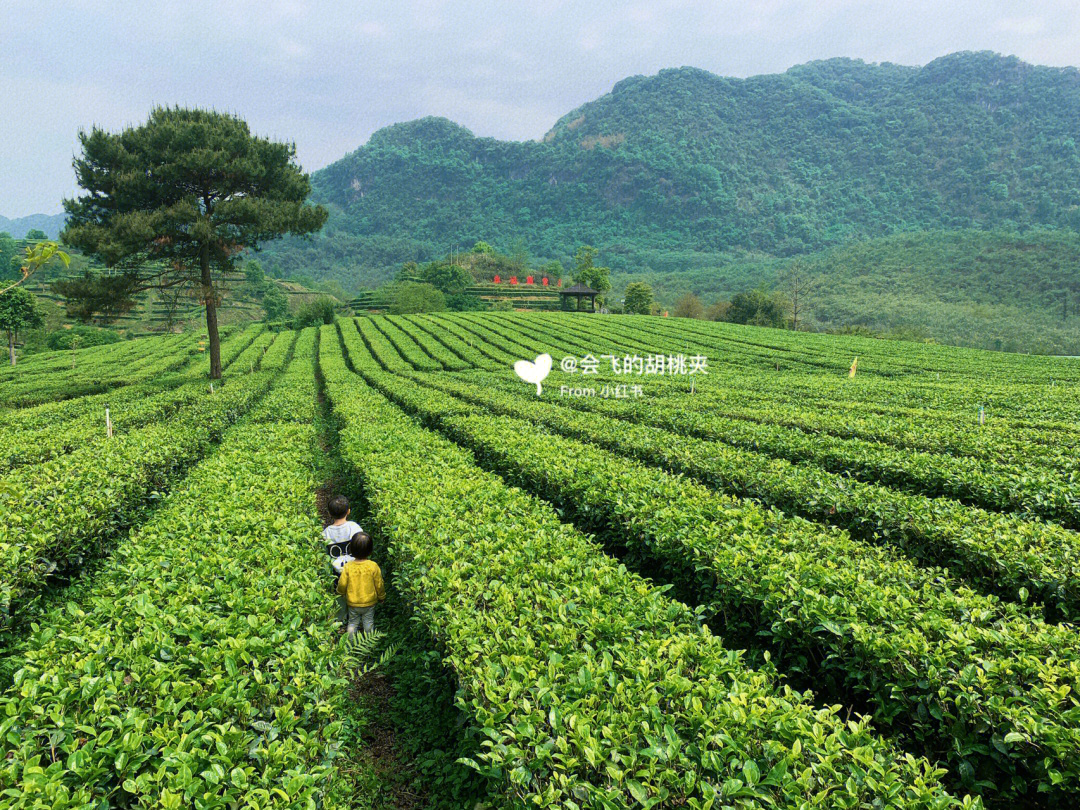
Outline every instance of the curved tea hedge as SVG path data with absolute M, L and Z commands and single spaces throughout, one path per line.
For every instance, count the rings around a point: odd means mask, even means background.
M 511 806 L 617 808 L 662 806 L 711 807 L 731 804 L 800 807 L 821 803 L 855 808 L 949 806 L 957 803 L 936 784 L 937 773 L 926 762 L 898 752 L 869 733 L 865 721 L 843 721 L 838 707 L 820 709 L 767 673 L 749 670 L 740 658 L 698 625 L 693 613 L 604 555 L 588 537 L 560 523 L 554 511 L 473 465 L 470 454 L 418 427 L 348 370 L 327 326 L 320 361 L 334 410 L 341 421 L 341 450 L 362 481 L 375 523 L 388 540 L 397 586 L 439 645 L 462 690 L 463 707 L 489 740 L 472 765 L 503 789 Z
M 472 450 L 489 466 L 591 525 L 609 530 L 648 568 L 659 564 L 671 579 L 684 585 L 727 630 L 747 639 L 764 635 L 786 666 L 798 666 L 835 693 L 857 694 L 873 708 L 876 717 L 939 758 L 949 760 L 964 785 L 1014 798 L 1038 791 L 1067 796 L 1080 783 L 1080 732 L 1075 694 L 1080 681 L 1080 646 L 1071 627 L 1046 625 L 1015 606 L 996 602 L 949 581 L 940 571 L 921 569 L 902 558 L 800 520 L 787 518 L 709 492 L 702 487 L 580 443 L 554 436 L 519 420 L 487 414 L 465 402 L 385 373 L 355 345 L 349 353 L 364 376 L 409 411 L 417 413 Z M 1026 684 L 1023 700 L 1016 699 L 1017 682 Z
M 0 699 L 0 783 L 7 808 L 156 806 L 161 807 L 345 807 L 349 798 L 334 794 L 334 759 L 339 753 L 344 692 L 334 626 L 325 620 L 333 608 L 322 582 L 311 456 L 314 440 L 313 334 L 308 333 L 297 347 L 297 357 L 282 381 L 297 420 L 246 422 L 227 431 L 220 447 L 194 470 L 147 523 L 118 545 L 108 563 L 72 588 L 71 601 L 53 607 L 21 646 L 13 685 Z
M 547 425 L 559 433 L 591 442 L 611 451 L 699 479 L 710 486 L 737 495 L 752 497 L 788 512 L 847 529 L 852 535 L 869 540 L 883 540 L 928 563 L 945 566 L 980 589 L 1012 599 L 1033 598 L 1048 603 L 1054 615 L 1073 620 L 1080 616 L 1080 535 L 1051 523 L 969 507 L 952 500 L 910 494 L 840 476 L 813 465 L 799 464 L 621 419 L 604 418 L 602 407 L 590 408 L 590 400 L 582 400 L 581 410 L 538 399 L 496 377 L 474 384 L 441 376 L 414 374 L 412 379 L 499 412 Z M 660 402 L 649 407 L 654 414 L 673 406 Z
M 223 432 L 262 396 L 286 358 L 279 351 L 262 358 L 259 372 L 233 373 L 212 395 L 208 390 L 173 412 L 167 420 L 91 443 L 50 461 L 21 467 L 0 480 L 0 507 L 7 517 L 0 525 L 0 624 L 7 624 L 16 612 L 25 611 L 29 601 L 56 572 L 71 572 L 96 556 L 143 513 L 149 500 L 157 498 L 180 473 L 203 456 L 220 438 Z

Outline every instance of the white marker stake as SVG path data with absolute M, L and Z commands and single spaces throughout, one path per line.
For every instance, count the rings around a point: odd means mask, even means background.
M 211 382 L 210 385 L 210 393 L 212 394 L 214 393 L 214 389 L 213 382 Z
M 107 405 L 105 409 L 105 414 L 106 428 L 107 438 L 113 438 L 113 427 L 111 421 L 109 408 Z

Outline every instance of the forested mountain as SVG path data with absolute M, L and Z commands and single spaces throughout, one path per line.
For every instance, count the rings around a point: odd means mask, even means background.
M 992 53 L 957 53 L 919 68 L 836 59 L 797 66 L 782 74 L 732 80 L 689 67 L 623 80 L 608 94 L 563 116 L 540 142 L 506 142 L 479 137 L 444 119 L 428 118 L 380 129 L 363 147 L 313 175 L 315 200 L 332 207 L 326 230 L 308 244 L 286 243 L 269 252 L 284 270 L 336 277 L 349 287 L 378 280 L 403 260 L 429 258 L 482 239 L 507 249 L 520 239 L 535 257 L 566 259 L 579 243 L 595 243 L 615 270 L 642 271 L 716 264 L 717 257 L 750 254 L 784 257 L 901 231 L 962 228 L 1020 230 L 1030 227 L 1080 229 L 1080 70 L 1034 66 Z
M 707 302 L 730 299 L 733 295 L 762 285 L 786 293 L 785 274 L 796 263 L 808 285 L 802 292 L 800 323 L 811 329 L 867 329 L 877 333 L 990 349 L 1080 356 L 1080 234 L 1064 230 L 1030 230 L 1024 233 L 971 230 L 924 231 L 856 241 L 791 258 L 737 257 L 714 265 L 673 271 L 641 271 L 619 275 L 618 284 L 644 280 L 653 286 L 658 300 L 669 306 L 686 292 L 693 292 Z
M 30 230 L 41 230 L 49 239 L 56 239 L 65 222 L 65 214 L 48 215 L 44 214 L 34 214 L 28 216 L 10 219 L 0 215 L 0 232 L 5 232 L 16 239 L 23 239 Z

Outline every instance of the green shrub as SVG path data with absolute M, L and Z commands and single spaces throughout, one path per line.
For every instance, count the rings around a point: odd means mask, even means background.
M 273 282 L 269 282 L 264 285 L 262 297 L 262 304 L 265 314 L 265 319 L 269 322 L 281 321 L 287 318 L 289 311 L 287 297 L 282 291 L 279 285 Z
M 407 314 L 444 311 L 447 307 L 445 295 L 431 284 L 415 282 L 404 282 L 397 285 L 389 308 L 390 314 Z
M 46 335 L 46 344 L 50 350 L 62 350 L 71 349 L 77 343 L 78 348 L 85 348 L 93 346 L 112 344 L 119 342 L 123 339 L 117 332 L 87 325 L 77 325 L 69 329 L 62 329 L 50 332 Z
M 466 311 L 481 311 L 484 307 L 482 302 L 477 296 L 466 293 L 451 295 L 446 296 L 446 306 L 449 311 L 465 312 Z
M 309 326 L 333 323 L 335 315 L 335 303 L 329 296 L 321 296 L 315 299 L 307 301 L 299 307 L 294 317 L 294 329 L 302 329 Z

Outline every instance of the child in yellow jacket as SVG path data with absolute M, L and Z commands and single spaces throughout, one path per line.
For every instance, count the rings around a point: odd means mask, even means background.
M 354 559 L 345 564 L 338 582 L 337 590 L 345 599 L 347 606 L 347 627 L 350 637 L 354 637 L 361 622 L 364 634 L 374 631 L 374 605 L 385 600 L 385 590 L 380 568 L 370 557 L 373 550 L 373 543 L 370 535 L 364 532 L 357 532 L 351 537 L 348 552 Z

